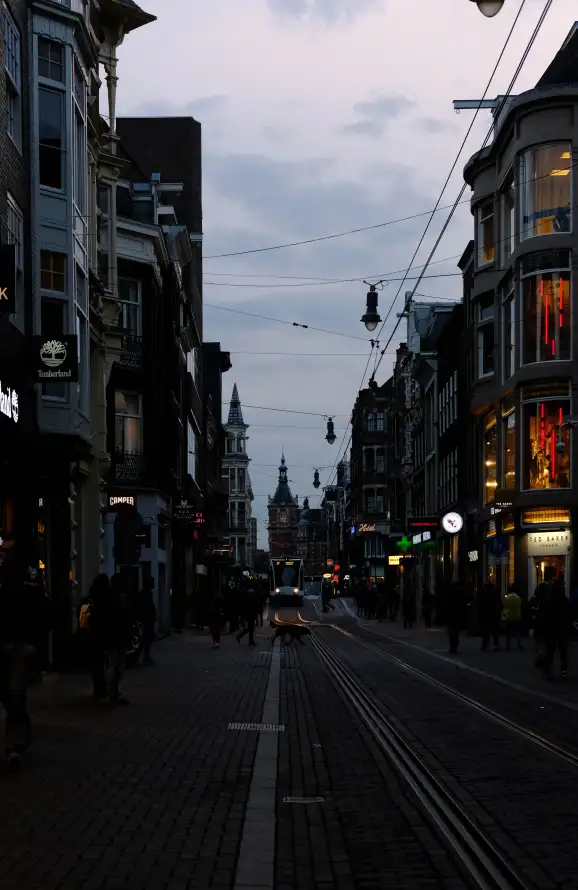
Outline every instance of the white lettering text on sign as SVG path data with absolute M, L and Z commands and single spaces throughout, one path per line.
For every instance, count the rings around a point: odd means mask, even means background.
M 571 532 L 568 530 L 553 532 L 544 532 L 528 533 L 527 537 L 528 545 L 528 556 L 538 556 L 544 553 L 556 553 L 561 554 L 569 551 L 571 544 Z
M 7 287 L 0 287 L 0 300 L 9 300 L 8 293 L 7 294 L 8 289 Z
M 7 417 L 15 423 L 17 423 L 19 418 L 19 397 L 15 390 L 8 388 L 5 391 L 0 381 L 0 413 Z
M 375 532 L 376 530 L 376 525 L 374 524 L 367 523 L 363 523 L 359 525 L 359 531 L 362 532 Z
M 111 496 L 109 500 L 109 506 L 122 505 L 126 505 L 135 506 L 135 500 L 134 496 Z

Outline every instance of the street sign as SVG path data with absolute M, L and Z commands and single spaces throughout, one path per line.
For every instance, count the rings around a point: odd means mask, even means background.
M 16 310 L 16 249 L 15 245 L 0 245 L 0 314 L 13 314 Z

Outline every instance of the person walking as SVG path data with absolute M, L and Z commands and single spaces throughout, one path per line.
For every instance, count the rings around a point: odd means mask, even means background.
M 213 642 L 213 649 L 220 648 L 221 631 L 223 623 L 223 613 L 224 599 L 219 590 L 217 588 L 213 593 L 209 606 L 209 627 Z
M 506 649 L 510 651 L 512 638 L 515 638 L 519 650 L 523 650 L 522 639 L 522 602 L 513 585 L 510 585 L 504 599 L 505 626 L 506 640 Z
M 39 677 L 37 647 L 42 636 L 48 629 L 50 618 L 50 603 L 37 579 L 37 573 L 27 565 L 15 542 L 5 542 L 0 551 L 1 579 L 0 586 L 0 702 L 5 712 L 5 752 L 7 765 L 10 772 L 15 773 L 21 769 L 23 756 L 31 743 L 31 725 L 27 703 L 27 689 L 32 673 Z
M 450 582 L 445 599 L 447 618 L 447 628 L 449 643 L 449 654 L 458 654 L 460 634 L 464 621 L 466 605 L 465 593 L 463 587 L 458 581 Z
M 115 573 L 108 586 L 101 577 L 99 584 L 99 594 L 91 610 L 90 625 L 103 656 L 103 666 L 104 686 L 100 688 L 101 693 L 98 697 L 105 698 L 111 705 L 128 705 L 128 700 L 121 694 L 119 686 L 124 672 L 127 648 L 130 642 L 131 630 L 131 618 L 128 606 L 124 581 L 121 575 Z
M 409 585 L 404 589 L 402 605 L 403 625 L 405 629 L 412 629 L 416 620 L 417 610 L 416 595 L 414 587 Z
M 245 635 L 249 634 L 249 645 L 254 646 L 256 643 L 254 636 L 256 622 L 259 606 L 259 599 L 252 583 L 249 583 L 241 593 L 240 602 L 240 612 L 241 618 L 244 622 L 244 627 L 237 633 L 236 639 L 239 644 Z
M 323 579 L 322 584 L 321 594 L 322 604 L 322 612 L 327 613 L 330 608 L 333 612 L 335 610 L 335 606 L 331 601 L 333 594 L 333 589 L 331 584 L 328 579 Z
M 544 603 L 542 624 L 546 653 L 544 665 L 544 675 L 550 679 L 552 670 L 555 653 L 558 649 L 560 663 L 560 670 L 562 679 L 567 678 L 568 662 L 568 648 L 570 632 L 571 612 L 570 602 L 566 596 L 564 581 L 560 578 L 550 581 Z
M 493 582 L 488 578 L 480 592 L 478 608 L 478 614 L 481 628 L 482 644 L 482 650 L 487 651 L 491 637 L 492 639 L 495 652 L 499 650 L 499 629 L 502 610 L 502 602 L 500 594 Z
M 545 656 L 544 623 L 544 607 L 548 592 L 547 585 L 542 581 L 536 588 L 532 597 L 527 604 L 528 622 L 534 638 L 536 657 L 536 667 L 543 667 Z
M 154 600 L 154 578 L 147 578 L 144 582 L 141 590 L 138 595 L 136 606 L 136 620 L 142 624 L 143 630 L 143 656 L 145 665 L 155 665 L 151 655 L 151 649 L 156 637 L 156 628 L 157 612 Z
M 392 583 L 392 584 L 389 590 L 388 605 L 388 617 L 391 622 L 396 622 L 400 604 L 400 595 L 397 583 Z

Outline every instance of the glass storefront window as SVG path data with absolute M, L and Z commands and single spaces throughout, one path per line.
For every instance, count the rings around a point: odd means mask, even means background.
M 534 148 L 524 153 L 520 163 L 521 238 L 526 239 L 546 234 L 571 232 L 571 144 L 560 142 Z
M 522 280 L 523 293 L 523 364 L 556 360 L 569 360 L 571 356 L 571 336 L 570 273 L 566 271 L 557 271 L 534 274 L 526 277 Z
M 484 455 L 484 470 L 483 474 L 484 484 L 484 503 L 488 503 L 494 499 L 495 490 L 498 486 L 497 475 L 497 455 L 498 443 L 496 414 L 493 412 L 487 416 L 485 424 Z
M 515 488 L 516 476 L 515 477 L 516 437 L 516 415 L 514 410 L 508 416 L 503 419 L 503 459 L 502 463 L 503 471 L 503 486 L 506 490 Z
M 561 427 L 561 440 L 564 444 L 564 449 L 561 453 L 556 447 L 559 440 L 560 427 L 564 417 L 568 415 L 570 406 L 569 399 L 531 402 L 524 404 L 524 489 L 568 488 L 570 484 L 570 431 L 568 426 Z

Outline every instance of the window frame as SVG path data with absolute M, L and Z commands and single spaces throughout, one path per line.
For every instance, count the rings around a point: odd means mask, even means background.
M 40 291 L 50 294 L 67 294 L 68 268 L 68 254 L 57 251 L 41 249 L 40 252 Z M 64 258 L 64 272 L 55 272 L 54 269 L 43 268 L 42 264 L 45 257 L 52 257 L 56 256 Z M 44 272 L 52 276 L 57 275 L 63 277 L 63 285 L 62 289 L 45 286 L 42 282 L 42 275 Z M 52 283 L 55 283 L 53 279 Z
M 567 492 L 572 490 L 572 478 L 573 470 L 571 429 L 567 426 L 563 427 L 563 437 L 566 446 L 565 453 L 569 459 L 568 486 L 561 486 L 544 488 L 530 487 L 530 468 L 527 464 L 527 455 L 524 446 L 529 444 L 529 439 L 526 435 L 527 419 L 526 411 L 529 406 L 544 404 L 565 402 L 569 412 L 561 417 L 572 415 L 572 395 L 571 386 L 568 385 L 567 395 L 555 394 L 533 395 L 525 399 L 524 388 L 522 388 L 521 399 L 521 429 L 522 433 L 520 437 L 521 445 L 521 469 L 520 492 L 553 491 Z
M 23 212 L 14 198 L 11 193 L 7 190 L 7 243 L 16 245 L 16 265 L 17 273 L 23 274 L 24 258 L 23 254 L 24 248 L 24 217 Z M 11 225 L 11 217 L 16 221 L 16 232 Z
M 79 372 L 77 386 L 77 410 L 89 420 L 90 416 L 91 381 L 90 376 L 90 333 L 88 295 L 88 280 L 83 271 L 76 263 L 75 266 L 74 303 L 76 337 L 77 335 Z M 79 284 L 82 280 L 83 284 L 83 298 L 81 303 L 79 299 Z
M 528 147 L 525 151 L 521 152 L 518 158 L 518 176 L 519 180 L 518 195 L 518 209 L 520 224 L 519 238 L 521 242 L 548 235 L 563 234 L 570 235 L 573 231 L 572 209 L 573 205 L 573 191 L 572 142 L 568 140 L 555 140 Z M 526 178 L 527 157 L 533 152 L 554 147 L 555 146 L 564 146 L 569 153 L 568 177 L 569 187 L 569 212 L 568 216 L 569 226 L 568 231 L 557 231 L 538 233 L 525 228 L 527 197 L 527 190 L 530 184 L 538 181 L 540 177 L 533 179 Z M 560 160 L 564 159 L 561 154 Z
M 139 279 L 120 275 L 118 278 L 118 301 L 120 305 L 119 321 L 121 322 L 120 327 L 123 331 L 126 331 L 129 336 L 142 337 L 142 283 Z M 121 295 L 121 283 L 125 282 L 131 285 L 136 285 L 136 291 L 137 301 L 125 300 Z M 126 320 L 125 307 L 130 307 L 136 310 L 136 315 L 137 323 L 135 332 L 125 325 Z
M 512 165 L 503 178 L 499 190 L 499 235 L 498 244 L 501 269 L 507 267 L 517 244 L 517 193 L 517 185 L 514 165 Z M 513 194 L 513 205 L 508 209 L 507 204 L 509 193 Z
M 518 412 L 515 406 L 513 406 L 501 414 L 501 465 L 500 470 L 501 484 L 501 488 L 505 490 L 512 491 L 516 489 L 518 478 L 518 462 L 517 457 L 519 437 L 518 436 Z M 508 443 L 508 432 L 510 428 L 510 419 L 513 418 L 514 441 L 513 454 L 513 480 L 511 484 L 507 482 L 507 451 L 506 447 Z
M 48 83 L 54 83 L 61 86 L 66 84 L 66 47 L 62 42 L 41 34 L 39 34 L 37 41 L 37 72 L 39 79 Z M 40 51 L 42 42 L 47 44 L 49 49 L 56 47 L 60 53 L 60 63 L 53 62 L 50 56 L 42 57 Z M 52 64 L 59 66 L 62 71 L 62 77 L 58 78 L 50 77 Z M 40 69 L 40 62 L 48 62 L 48 74 L 43 74 Z
M 115 397 L 114 414 L 115 420 L 114 433 L 115 439 L 114 444 L 116 453 L 129 454 L 140 456 L 143 452 L 144 444 L 143 406 L 142 393 L 129 389 L 119 388 L 115 388 L 114 393 Z M 126 418 L 140 421 L 139 422 L 140 451 L 127 452 L 119 448 L 119 443 L 117 439 L 118 418 Z M 136 397 L 138 406 L 138 413 L 134 414 L 126 412 L 118 413 L 116 406 L 116 396 L 118 392 L 125 396 Z M 124 431 L 123 433 L 123 442 L 124 440 Z
M 5 84 L 7 108 L 7 115 L 5 127 L 8 135 L 19 152 L 22 154 L 22 37 L 18 26 L 7 4 L 2 2 L 3 24 L 3 33 L 5 60 L 4 70 L 5 74 Z M 9 58 L 14 58 L 14 66 L 9 65 Z
M 498 486 L 499 435 L 497 411 L 492 410 L 483 418 L 483 444 L 482 453 L 483 469 L 482 473 L 483 493 L 483 503 L 486 505 L 494 500 L 495 492 Z M 493 471 L 494 480 L 490 480 L 491 472 L 487 472 L 492 469 L 488 465 L 489 444 L 486 439 L 491 432 L 495 439 L 495 446 L 494 450 L 495 458 L 495 465 Z M 488 481 L 493 481 L 494 485 L 488 485 Z M 487 491 L 491 488 L 491 492 Z
M 502 346 L 502 381 L 505 382 L 511 378 L 516 372 L 516 335 L 517 331 L 516 318 L 516 287 L 512 284 L 503 297 L 501 306 L 502 314 L 501 332 Z M 509 336 L 506 338 L 506 331 L 509 331 Z
M 67 146 L 67 136 L 68 132 L 67 121 L 66 86 L 61 84 L 57 85 L 50 81 L 44 82 L 40 77 L 37 91 L 38 115 L 38 135 L 37 139 L 38 165 L 38 181 L 39 187 L 52 193 L 61 194 L 65 193 L 67 188 L 67 166 L 66 162 Z M 40 98 L 43 93 L 51 93 L 59 97 L 61 114 L 61 147 L 57 148 L 41 141 L 40 132 Z M 60 156 L 60 186 L 49 185 L 41 181 L 41 163 L 40 156 L 42 148 L 52 151 L 58 151 Z
M 556 267 L 548 269 L 536 269 L 526 273 L 520 267 L 519 284 L 519 297 L 521 309 L 519 322 L 520 346 L 520 367 L 535 365 L 547 365 L 549 361 L 564 362 L 572 362 L 573 352 L 572 318 L 573 314 L 573 288 L 572 259 L 569 253 L 569 265 L 565 267 Z M 558 355 L 548 360 L 535 357 L 532 361 L 526 361 L 526 349 L 525 326 L 527 316 L 525 300 L 524 282 L 530 279 L 551 275 L 567 274 L 569 286 L 569 312 L 567 312 L 568 321 L 566 323 L 566 328 L 569 332 L 569 358 L 562 358 Z M 538 348 L 538 338 L 536 338 L 536 348 Z M 561 326 L 556 329 L 559 331 Z
M 496 210 L 494 196 L 482 199 L 476 207 L 476 235 L 477 239 L 476 252 L 477 265 L 479 269 L 495 263 L 496 257 Z M 484 239 L 483 235 L 485 223 L 492 220 L 492 242 L 492 256 L 488 259 L 483 260 L 482 255 L 484 247 Z M 484 214 L 484 208 L 491 208 L 491 212 Z
M 494 317 L 478 325 L 476 332 L 477 354 L 477 379 L 487 379 L 495 375 L 495 353 L 496 347 L 495 324 Z M 490 371 L 483 371 L 484 347 L 484 337 L 489 330 L 493 332 L 492 367 Z

